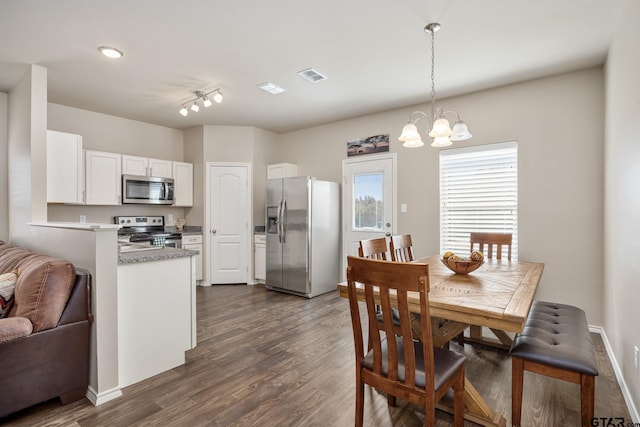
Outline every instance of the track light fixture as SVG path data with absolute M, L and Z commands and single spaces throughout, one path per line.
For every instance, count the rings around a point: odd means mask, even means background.
M 189 100 L 181 104 L 179 112 L 182 116 L 186 117 L 189 112 L 187 107 L 189 103 L 191 105 L 190 109 L 195 112 L 198 112 L 200 108 L 199 105 L 199 100 L 202 100 L 203 107 L 209 107 L 212 105 L 212 101 L 209 99 L 208 95 L 215 93 L 212 98 L 217 103 L 221 103 L 223 99 L 223 96 L 219 88 L 216 89 L 208 92 L 198 91 L 195 92 L 196 97 Z

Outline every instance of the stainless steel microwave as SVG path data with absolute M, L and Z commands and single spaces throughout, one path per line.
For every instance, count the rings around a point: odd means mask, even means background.
M 170 178 L 130 175 L 122 175 L 122 204 L 158 204 L 169 205 L 173 204 L 174 198 L 174 179 Z

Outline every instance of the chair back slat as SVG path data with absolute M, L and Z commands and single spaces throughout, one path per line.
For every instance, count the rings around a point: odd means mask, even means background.
M 411 235 L 406 234 L 404 235 L 400 235 L 392 236 L 390 240 L 390 246 L 391 260 L 398 262 L 412 262 L 414 259 L 412 244 Z
M 493 252 L 494 244 L 496 247 L 496 259 L 502 259 L 503 246 L 506 246 L 507 250 L 507 259 L 511 261 L 512 255 L 512 233 L 497 233 L 475 232 L 470 232 L 470 252 L 475 251 L 474 246 L 478 244 L 478 250 L 484 254 L 489 259 L 493 258 Z
M 379 310 L 376 304 L 374 293 L 375 291 L 374 287 L 365 287 L 365 298 L 369 329 L 371 331 L 379 331 L 379 323 L 377 320 L 377 314 Z M 381 350 L 382 352 L 381 341 L 381 337 L 379 333 L 370 334 L 369 339 L 369 347 L 375 349 L 373 355 L 373 372 L 377 374 L 381 374 L 382 367 Z M 362 332 L 360 332 L 360 339 L 362 339 Z M 359 313 L 359 306 L 358 311 Z
M 387 245 L 387 241 L 385 237 L 381 237 L 383 238 L 379 238 L 364 240 L 359 241 L 359 256 L 364 258 L 382 260 L 387 260 L 387 253 L 388 249 Z

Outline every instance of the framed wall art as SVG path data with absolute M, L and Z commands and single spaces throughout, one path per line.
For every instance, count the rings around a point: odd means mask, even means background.
M 382 134 L 364 138 L 347 141 L 347 156 L 352 156 L 383 152 L 389 152 L 389 134 Z

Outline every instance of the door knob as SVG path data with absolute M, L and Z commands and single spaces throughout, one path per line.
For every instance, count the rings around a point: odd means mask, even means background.
M 214 234 L 218 233 L 217 232 L 217 230 L 215 229 L 211 229 L 211 233 Z
M 386 236 L 388 237 L 392 235 L 391 234 L 390 232 L 386 232 L 385 235 Z

